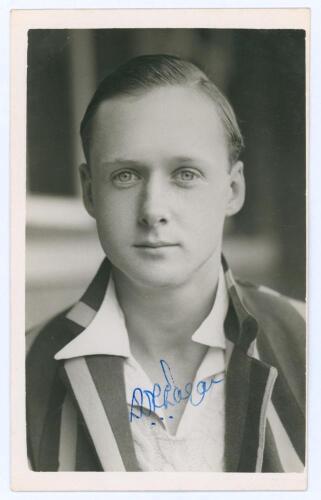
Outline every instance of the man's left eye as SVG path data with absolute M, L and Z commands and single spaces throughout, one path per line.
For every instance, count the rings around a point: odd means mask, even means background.
M 198 178 L 199 176 L 198 172 L 188 169 L 182 169 L 175 173 L 175 179 L 176 179 L 181 182 L 190 182 Z

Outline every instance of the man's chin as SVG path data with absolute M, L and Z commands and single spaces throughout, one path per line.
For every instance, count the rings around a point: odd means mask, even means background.
M 176 288 L 183 285 L 186 281 L 187 276 L 185 270 L 180 272 L 176 269 L 173 270 L 167 269 L 166 270 L 162 269 L 157 270 L 153 269 L 149 269 L 149 266 L 145 266 L 147 267 L 141 272 L 137 272 L 137 268 L 134 273 L 129 273 L 131 274 L 127 276 L 137 284 L 147 288 L 156 289 L 163 289 Z

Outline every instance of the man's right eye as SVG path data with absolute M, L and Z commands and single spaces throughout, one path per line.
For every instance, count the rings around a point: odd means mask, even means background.
M 112 176 L 112 181 L 116 186 L 121 187 L 125 187 L 130 186 L 136 183 L 139 179 L 139 177 L 137 173 L 133 171 L 129 170 L 122 170 L 122 171 L 114 173 Z

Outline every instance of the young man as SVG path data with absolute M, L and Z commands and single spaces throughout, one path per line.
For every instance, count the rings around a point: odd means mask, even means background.
M 80 168 L 85 208 L 96 221 L 99 238 L 106 257 L 90 286 L 77 304 L 51 321 L 36 335 L 27 359 L 27 427 L 29 456 L 33 470 L 77 470 L 277 472 L 303 471 L 305 455 L 305 360 L 304 322 L 296 304 L 274 293 L 235 281 L 221 252 L 224 220 L 239 211 L 244 202 L 245 188 L 242 162 L 238 159 L 244 143 L 233 111 L 226 99 L 204 73 L 191 63 L 172 56 L 153 55 L 139 57 L 128 62 L 101 83 L 87 109 L 80 128 L 87 163 Z

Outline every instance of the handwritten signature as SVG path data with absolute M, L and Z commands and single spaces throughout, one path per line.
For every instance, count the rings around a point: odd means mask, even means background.
M 145 415 L 149 416 L 157 408 L 162 408 L 166 409 L 179 404 L 184 400 L 188 400 L 193 406 L 197 406 L 202 403 L 206 395 L 213 385 L 222 382 L 224 378 L 218 379 L 212 378 L 208 381 L 202 380 L 196 383 L 196 390 L 192 395 L 193 383 L 189 382 L 185 384 L 184 388 L 181 388 L 176 385 L 170 368 L 166 361 L 161 359 L 160 363 L 165 382 L 164 386 L 158 383 L 154 383 L 152 390 L 144 389 L 139 387 L 133 388 L 129 419 L 131 423 L 135 419 L 140 419 Z

